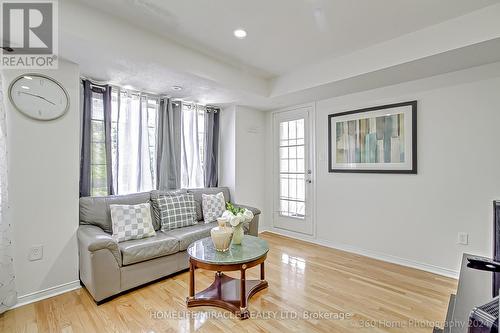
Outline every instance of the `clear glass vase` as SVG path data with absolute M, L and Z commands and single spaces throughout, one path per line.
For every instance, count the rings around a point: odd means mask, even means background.
M 240 223 L 240 224 L 234 227 L 233 228 L 233 234 L 232 243 L 236 245 L 242 244 L 241 243 L 244 235 L 243 224 L 244 223 Z

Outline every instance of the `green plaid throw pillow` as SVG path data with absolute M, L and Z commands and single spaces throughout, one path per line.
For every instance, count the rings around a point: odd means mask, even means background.
M 194 195 L 190 193 L 178 195 L 161 195 L 157 200 L 160 213 L 159 219 L 160 219 L 162 231 L 165 231 L 197 224 L 196 215 L 196 207 L 194 197 Z

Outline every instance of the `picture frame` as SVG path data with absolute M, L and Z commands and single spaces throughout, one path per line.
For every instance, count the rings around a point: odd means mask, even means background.
M 328 115 L 328 168 L 330 173 L 382 173 L 405 174 L 417 174 L 417 100 L 406 102 L 384 105 L 337 113 Z

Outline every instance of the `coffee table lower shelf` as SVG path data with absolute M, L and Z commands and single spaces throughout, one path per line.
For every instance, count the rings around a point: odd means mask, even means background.
M 240 279 L 233 278 L 218 271 L 215 275 L 215 280 L 209 287 L 198 293 L 192 298 L 188 296 L 186 302 L 188 307 L 205 306 L 212 306 L 222 308 L 232 312 L 237 315 L 240 319 L 245 319 L 249 318 L 249 311 L 246 305 L 247 305 L 250 298 L 256 293 L 268 287 L 267 281 L 261 280 L 244 280 L 244 287 L 243 287 Z M 241 296 L 242 290 L 246 294 L 243 300 Z M 244 299 L 243 307 L 240 305 Z

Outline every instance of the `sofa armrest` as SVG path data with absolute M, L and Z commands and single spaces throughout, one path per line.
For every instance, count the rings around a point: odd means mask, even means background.
M 243 208 L 250 210 L 254 215 L 254 218 L 248 223 L 244 223 L 244 229 L 247 234 L 258 237 L 258 231 L 259 219 L 261 212 L 259 209 L 250 206 L 238 204 L 234 203 L 236 204 L 232 204 L 236 207 Z
M 95 252 L 99 250 L 106 249 L 110 251 L 115 258 L 119 266 L 121 266 L 122 259 L 121 258 L 121 253 L 119 249 L 118 244 L 112 237 L 112 236 L 105 232 L 100 228 L 96 226 L 90 225 L 80 225 L 78 229 L 77 236 L 80 250 L 86 250 L 90 252 Z
M 257 208 L 245 205 L 234 203 L 233 205 L 238 208 L 244 208 L 249 210 L 255 215 L 253 216 L 261 214 L 261 211 Z

